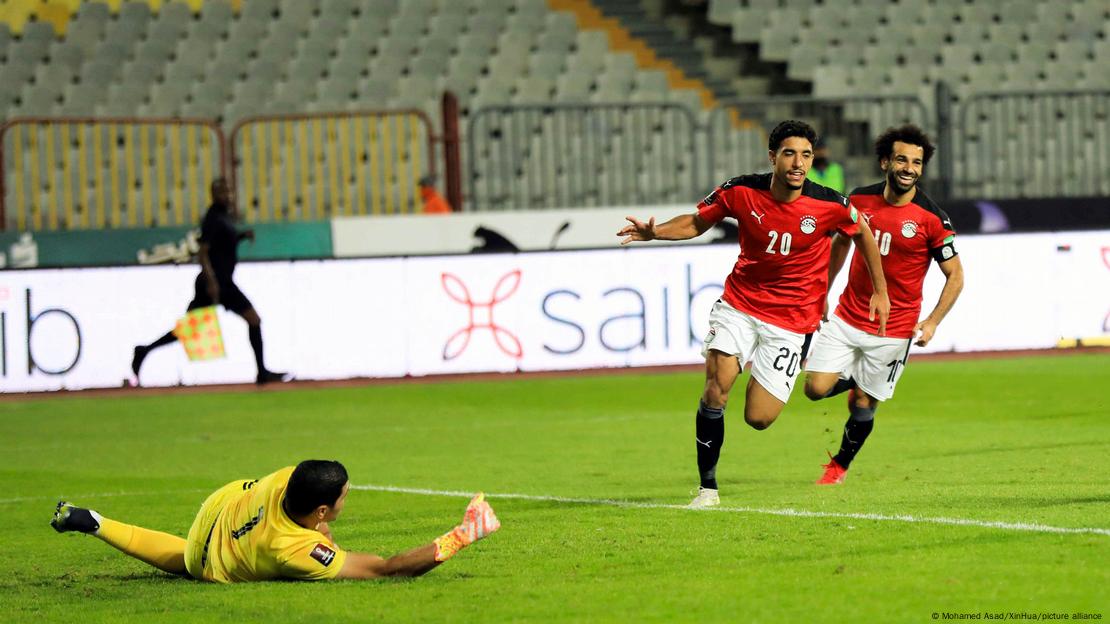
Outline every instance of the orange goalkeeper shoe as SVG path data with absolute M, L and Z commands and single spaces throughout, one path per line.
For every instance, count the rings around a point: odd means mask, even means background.
M 460 550 L 500 529 L 501 525 L 492 508 L 484 499 L 484 493 L 479 493 L 471 500 L 466 509 L 462 523 L 446 534 L 435 540 L 435 560 L 441 562 L 451 558 Z
M 823 485 L 841 484 L 845 480 L 847 469 L 841 466 L 830 453 L 829 455 L 830 459 L 829 463 L 823 465 L 824 471 L 823 475 L 816 481 L 816 484 Z

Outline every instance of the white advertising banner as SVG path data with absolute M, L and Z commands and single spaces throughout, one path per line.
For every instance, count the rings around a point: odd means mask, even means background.
M 527 371 L 697 363 L 709 307 L 718 296 L 738 251 L 734 245 L 676 246 L 643 245 L 607 250 L 437 257 L 246 263 L 237 268 L 236 280 L 262 317 L 266 362 L 271 369 L 291 372 L 303 380 L 497 371 Z M 171 329 L 192 296 L 196 266 L 0 271 L 0 391 L 13 392 L 121 386 L 129 379 L 133 346 L 151 342 Z M 1061 337 L 1088 337 L 1110 333 L 1110 231 L 959 237 L 957 243 L 966 271 L 965 291 L 929 347 L 918 352 L 1052 348 Z M 143 386 L 253 381 L 255 368 L 244 321 L 220 309 L 227 358 L 208 362 L 189 362 L 178 343 L 151 352 L 142 369 Z M 923 315 L 932 309 L 944 283 L 941 272 L 933 267 L 926 281 Z M 833 287 L 833 305 L 845 281 L 846 269 Z
M 535 211 L 402 215 L 338 217 L 332 219 L 332 246 L 335 257 L 399 256 L 404 255 L 440 255 L 481 251 L 537 251 L 604 248 L 615 244 L 617 230 L 627 224 L 626 217 L 631 216 L 645 221 L 653 215 L 660 223 L 675 216 L 694 212 L 695 204 L 610 208 L 568 209 Z M 721 225 L 714 230 L 683 244 L 703 244 L 726 235 Z

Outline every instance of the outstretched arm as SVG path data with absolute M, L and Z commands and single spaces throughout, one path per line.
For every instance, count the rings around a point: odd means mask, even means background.
M 337 579 L 367 579 L 387 577 L 412 577 L 419 576 L 438 566 L 441 562 L 435 559 L 435 544 L 431 543 L 386 559 L 374 554 L 349 552 Z
M 963 267 L 958 255 L 938 264 L 947 279 L 939 297 L 937 305 L 929 315 L 915 326 L 915 333 L 920 332 L 916 345 L 925 346 L 930 342 L 938 326 L 953 306 L 962 290 L 964 283 Z
M 668 240 L 674 241 L 691 239 L 700 235 L 712 227 L 713 223 L 704 219 L 696 212 L 675 217 L 662 224 L 656 226 L 654 216 L 645 223 L 639 221 L 633 217 L 625 217 L 631 223 L 618 231 L 617 235 L 626 237 L 621 242 L 622 246 L 635 241 Z
M 885 278 L 883 273 L 880 253 L 875 240 L 866 221 L 860 219 L 859 230 L 852 238 L 859 249 L 865 261 L 871 277 L 873 292 L 870 302 L 870 309 L 869 320 L 879 319 L 878 335 L 885 336 L 886 324 L 889 315 L 890 307 Z
M 452 557 L 464 548 L 498 530 L 501 525 L 490 505 L 484 501 L 484 494 L 478 494 L 468 504 L 462 523 L 431 543 L 389 558 L 366 553 L 349 553 L 336 579 L 368 579 L 386 577 L 413 577 L 422 575 Z

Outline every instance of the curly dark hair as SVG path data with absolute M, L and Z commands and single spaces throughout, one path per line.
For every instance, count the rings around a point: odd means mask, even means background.
M 816 131 L 808 124 L 804 122 L 796 120 L 788 120 L 780 123 L 773 129 L 768 138 L 768 147 L 770 151 L 777 152 L 781 144 L 786 138 L 793 137 L 800 137 L 809 140 L 811 144 L 816 144 L 817 138 Z
M 936 149 L 935 145 L 920 127 L 912 124 L 906 124 L 899 127 L 891 127 L 878 137 L 875 143 L 875 152 L 880 165 L 883 158 L 888 159 L 892 157 L 894 143 L 899 141 L 908 144 L 922 147 L 924 153 L 923 158 L 924 165 L 928 164 Z

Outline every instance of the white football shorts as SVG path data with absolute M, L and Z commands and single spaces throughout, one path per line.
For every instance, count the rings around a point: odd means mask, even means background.
M 788 401 L 805 356 L 804 350 L 808 345 L 808 336 L 778 327 L 737 310 L 722 300 L 718 300 L 712 307 L 709 318 L 710 329 L 703 343 L 702 356 L 707 357 L 710 348 L 737 357 L 742 366 L 752 362 L 752 375 L 761 386 L 784 403 Z
M 828 323 L 824 323 L 814 340 L 812 349 L 805 367 L 806 372 L 839 373 L 842 379 L 854 378 L 858 387 L 869 395 L 883 402 L 893 396 L 895 387 L 905 368 L 912 339 L 883 337 L 873 335 L 853 327 L 834 314 Z

